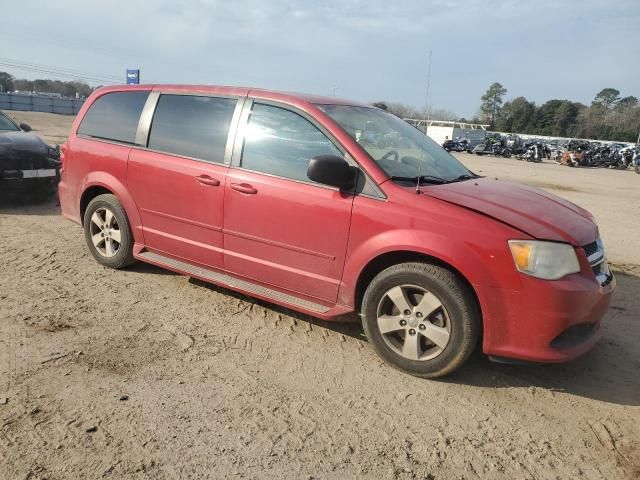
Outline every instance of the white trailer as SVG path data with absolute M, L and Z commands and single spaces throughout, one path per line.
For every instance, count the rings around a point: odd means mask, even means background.
M 405 118 L 404 120 L 418 128 L 424 132 L 437 143 L 440 145 L 447 139 L 452 140 L 466 138 L 470 141 L 471 147 L 483 142 L 487 134 L 486 129 L 489 125 L 450 121 L 429 120 L 425 119 Z

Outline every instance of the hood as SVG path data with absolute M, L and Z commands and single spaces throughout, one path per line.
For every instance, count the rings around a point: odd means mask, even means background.
M 535 188 L 510 182 L 480 178 L 476 179 L 441 185 L 433 185 L 421 189 L 425 195 L 443 200 L 487 215 L 513 227 L 537 239 L 567 242 L 577 246 L 582 246 L 593 242 L 598 234 L 598 230 L 589 213 L 576 205 L 557 196 Z
M 23 132 L 19 131 L 13 132 L 4 132 L 0 131 L 0 159 L 5 152 L 12 151 L 18 152 L 21 151 L 27 151 L 31 153 L 38 153 L 47 154 L 47 145 L 42 139 L 35 134 L 30 132 Z
M 49 164 L 48 159 L 49 147 L 42 139 L 33 133 L 21 132 L 0 132 L 0 169 L 45 168 Z

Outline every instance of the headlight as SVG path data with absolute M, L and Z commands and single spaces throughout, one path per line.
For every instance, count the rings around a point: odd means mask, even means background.
M 543 279 L 552 280 L 560 279 L 566 275 L 579 272 L 580 268 L 574 247 L 568 244 L 542 241 L 509 240 L 509 245 L 517 270 L 532 276 Z

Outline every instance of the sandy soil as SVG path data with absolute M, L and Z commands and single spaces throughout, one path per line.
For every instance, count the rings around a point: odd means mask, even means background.
M 508 366 L 492 364 L 479 354 L 446 381 L 427 381 L 404 375 L 384 365 L 368 346 L 358 323 L 329 324 L 143 264 L 117 272 L 100 267 L 87 252 L 80 228 L 62 218 L 55 204 L 1 205 L 0 212 L 0 479 L 134 478 L 233 478 L 546 479 L 628 479 L 640 477 L 640 263 L 638 241 L 639 176 L 630 172 L 572 169 L 549 164 L 529 165 L 518 161 L 460 156 L 463 161 L 480 173 L 527 182 L 579 202 L 597 215 L 613 261 L 618 265 L 618 289 L 604 325 L 605 337 L 587 356 L 568 364 L 545 366 Z

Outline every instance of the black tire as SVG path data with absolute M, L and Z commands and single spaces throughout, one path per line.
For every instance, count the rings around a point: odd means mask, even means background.
M 640 165 L 636 166 L 635 167 L 635 172 L 638 174 L 640 174 Z
M 393 367 L 406 373 L 423 378 L 435 378 L 449 374 L 462 365 L 472 353 L 479 339 L 481 327 L 481 315 L 473 292 L 457 275 L 446 269 L 432 264 L 411 262 L 394 265 L 380 272 L 371 282 L 366 290 L 362 300 L 361 313 L 364 330 L 369 341 L 378 355 Z M 426 360 L 412 360 L 394 351 L 384 339 L 378 324 L 378 310 L 388 291 L 396 286 L 414 285 L 432 293 L 446 310 L 450 329 L 448 342 L 436 357 Z
M 85 212 L 83 222 L 85 238 L 89 250 L 95 259 L 101 264 L 107 267 L 115 269 L 122 269 L 136 262 L 133 256 L 133 246 L 134 242 L 129 221 L 125 211 L 121 204 L 113 194 L 102 194 L 91 200 Z M 113 226 L 117 226 L 120 233 L 120 241 L 117 250 L 113 256 L 105 256 L 92 241 L 92 227 L 92 217 L 96 211 L 103 211 L 107 208 L 113 215 L 116 222 Z

